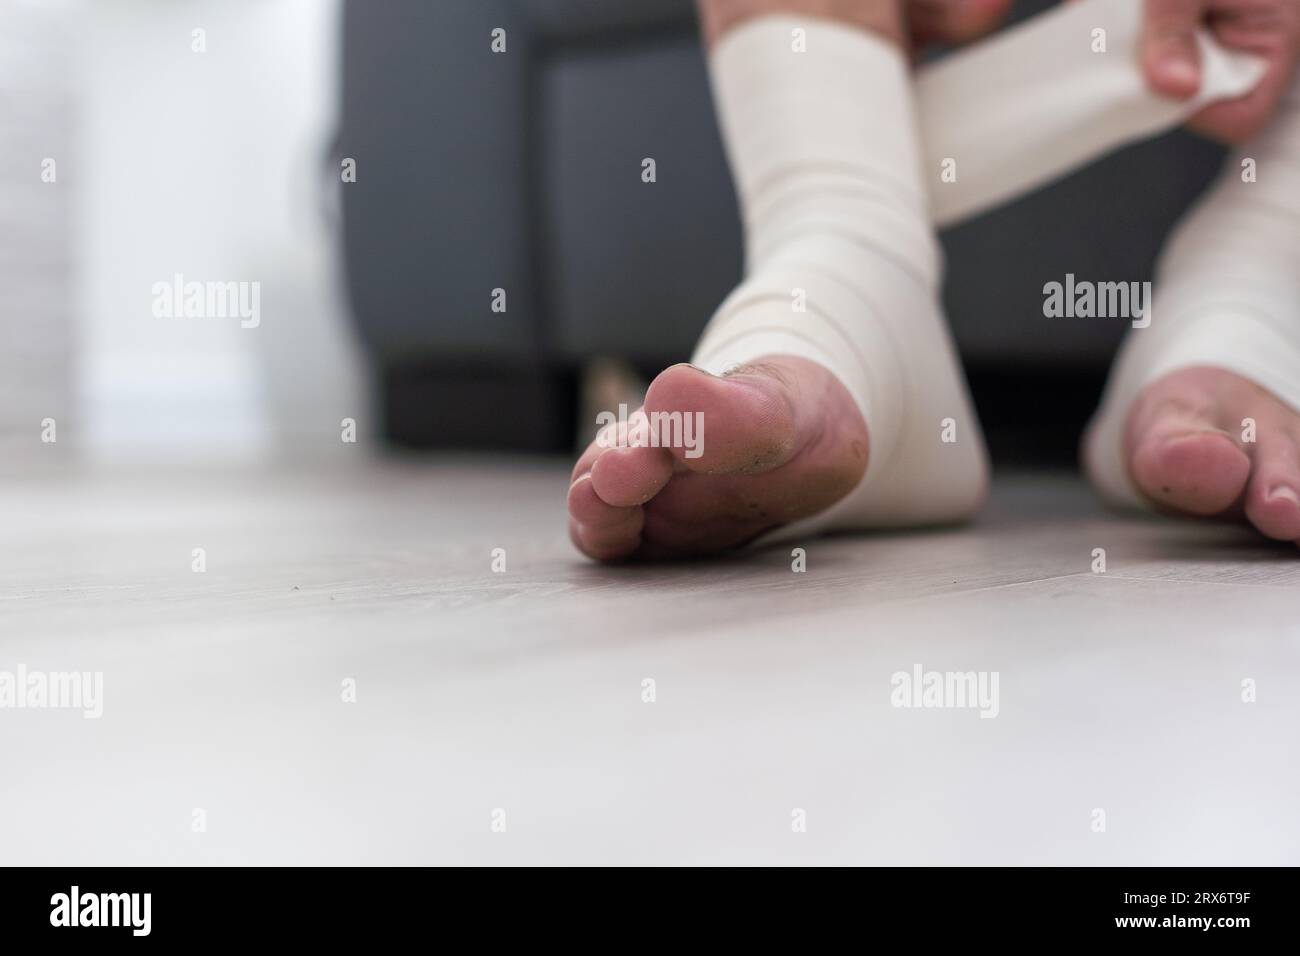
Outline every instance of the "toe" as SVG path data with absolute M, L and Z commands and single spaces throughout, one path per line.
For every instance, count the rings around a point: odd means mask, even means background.
M 1216 386 L 1217 374 L 1208 376 L 1197 370 L 1175 373 L 1149 387 L 1135 408 L 1126 436 L 1130 474 L 1138 489 L 1153 503 L 1182 513 L 1204 516 L 1218 515 L 1233 507 L 1243 496 L 1251 470 L 1251 459 L 1224 425 L 1223 402 Z
M 1205 516 L 1217 515 L 1231 508 L 1242 494 L 1251 470 L 1250 459 L 1230 437 L 1217 430 L 1172 433 L 1157 428 L 1140 438 L 1132 458 L 1132 474 L 1135 482 L 1144 494 L 1154 502 L 1189 514 Z
M 776 468 L 790 460 L 797 452 L 795 415 L 797 380 L 785 369 L 759 363 L 721 378 L 684 363 L 667 369 L 656 378 L 647 393 L 645 411 L 651 416 L 692 416 L 697 428 L 695 447 L 689 448 L 682 443 L 669 449 L 680 464 L 693 471 L 711 474 L 756 474 Z
M 606 529 L 622 527 L 637 519 L 641 511 L 640 507 L 622 507 L 609 504 L 595 490 L 592 475 L 588 473 L 572 483 L 568 495 L 568 510 L 572 519 L 585 526 L 594 529 Z
M 669 482 L 673 472 L 673 460 L 666 449 L 653 447 L 608 448 L 593 463 L 590 474 L 592 487 L 601 500 L 609 505 L 627 507 L 643 504 L 660 491 Z
M 594 489 L 590 473 L 585 473 L 572 483 L 568 494 L 569 526 L 571 541 L 585 554 L 594 559 L 603 561 L 616 560 L 631 555 L 640 546 L 645 513 L 641 507 L 619 507 L 611 505 L 601 499 Z
M 615 561 L 629 557 L 637 551 L 641 544 L 641 524 L 639 519 L 624 526 L 609 528 L 595 528 L 584 525 L 571 519 L 569 525 L 570 537 L 575 546 L 586 555 L 598 561 Z
M 570 481 L 573 482 L 591 471 L 597 459 L 610 448 L 619 446 L 618 438 L 621 433 L 617 427 L 611 426 L 606 426 L 599 431 L 595 440 L 591 442 L 578 459 L 571 472 Z
M 1269 436 L 1261 435 L 1255 457 L 1255 465 L 1246 499 L 1246 517 L 1262 534 L 1278 540 L 1300 541 L 1300 451 L 1291 435 L 1283 433 Z

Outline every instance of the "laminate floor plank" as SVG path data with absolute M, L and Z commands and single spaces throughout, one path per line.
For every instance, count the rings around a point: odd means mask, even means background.
M 0 710 L 0 792 L 0 848 L 11 863 L 775 862 L 1180 864 L 1300 862 L 1295 796 L 1300 790 L 1300 553 L 1237 528 L 1108 515 L 1072 477 L 1003 475 L 981 520 L 961 528 L 814 539 L 707 563 L 599 568 L 574 554 L 562 529 L 567 465 L 446 459 L 315 471 L 141 472 L 58 475 L 6 482 L 0 495 L 0 670 L 102 672 L 103 716 L 34 708 Z M 932 707 L 900 689 L 915 674 L 970 675 L 986 693 Z M 806 550 L 806 572 L 792 571 L 792 547 Z M 194 548 L 204 548 L 206 571 L 192 571 Z M 494 811 L 505 811 L 506 833 L 491 831 Z M 493 572 L 493 549 L 504 548 L 505 572 Z M 800 810 L 808 832 L 791 831 Z

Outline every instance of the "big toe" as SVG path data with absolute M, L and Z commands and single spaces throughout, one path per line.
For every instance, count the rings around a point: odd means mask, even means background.
M 1232 421 L 1240 421 L 1241 390 L 1235 379 L 1217 368 L 1189 368 L 1172 373 L 1146 387 L 1136 403 L 1125 434 L 1130 474 L 1138 489 L 1154 503 L 1174 511 L 1201 516 L 1216 516 L 1234 509 L 1243 497 L 1252 469 L 1251 457 L 1226 429 Z
M 753 365 L 726 376 L 715 376 L 691 365 L 681 364 L 668 368 L 655 379 L 647 393 L 645 407 L 653 431 L 670 435 L 669 448 L 682 467 L 706 474 L 759 474 L 787 463 L 798 449 L 796 410 L 798 382 L 788 369 L 773 366 Z
M 1209 516 L 1225 512 L 1240 498 L 1250 474 L 1250 459 L 1228 435 L 1213 429 L 1187 430 L 1156 422 L 1137 440 L 1131 461 L 1132 476 L 1141 491 L 1156 504 L 1194 515 Z

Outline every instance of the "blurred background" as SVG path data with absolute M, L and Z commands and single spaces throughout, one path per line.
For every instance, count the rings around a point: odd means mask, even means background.
M 475 449 L 569 453 L 592 423 L 591 403 L 607 407 L 668 363 L 684 360 L 712 310 L 738 279 L 742 265 L 738 215 L 713 114 L 689 0 L 0 0 L 0 469 L 39 469 L 56 462 L 330 461 L 355 448 L 340 441 L 342 419 L 355 419 L 357 439 L 376 448 Z M 1162 236 L 1222 161 L 1219 149 L 1178 132 L 1124 151 L 1053 187 L 943 235 L 948 258 L 947 306 L 997 463 L 1068 465 L 1125 323 L 1113 319 L 1044 319 L 1041 286 L 1066 274 L 1109 282 L 1147 279 Z M 245 329 L 237 317 L 157 318 L 152 287 L 179 274 L 196 281 L 260 283 L 261 324 Z M 1023 1 L 1014 16 L 1025 17 L 1050 4 Z M 655 159 L 656 182 L 642 182 L 643 159 Z M 57 422 L 57 442 L 41 441 L 47 418 Z
M 340 5 L 332 0 L 169 2 L 162 0 L 0 0 L 0 361 L 0 430 L 6 467 L 35 467 L 55 461 L 241 461 L 279 455 L 328 455 L 340 445 L 340 419 L 354 416 L 367 436 L 365 366 L 347 317 L 336 251 L 337 215 L 329 206 L 340 177 L 326 175 L 325 162 L 338 119 Z M 260 283 L 262 324 L 245 329 L 238 318 L 157 318 L 153 312 L 153 285 L 180 273 L 186 280 Z M 40 441 L 46 418 L 57 421 L 57 443 Z

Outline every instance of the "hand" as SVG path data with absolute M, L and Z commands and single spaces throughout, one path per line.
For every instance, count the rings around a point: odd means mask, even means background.
M 1148 83 L 1155 92 L 1184 99 L 1195 95 L 1201 84 L 1201 65 L 1193 34 L 1202 26 L 1209 28 L 1224 47 L 1256 53 L 1264 59 L 1268 67 L 1258 86 L 1247 96 L 1209 106 L 1192 118 L 1189 128 L 1216 139 L 1236 144 L 1250 138 L 1267 125 L 1290 84 L 1300 55 L 1300 0 L 1145 0 L 1141 61 Z

